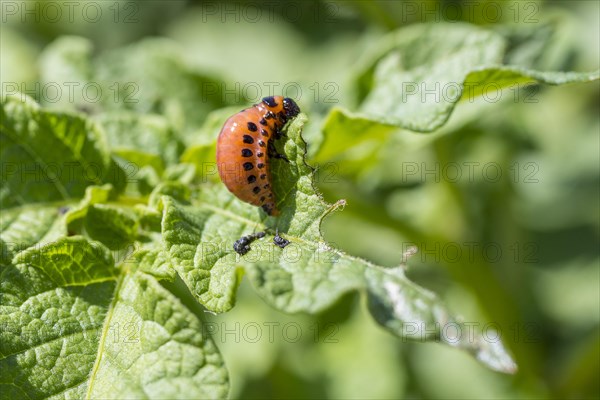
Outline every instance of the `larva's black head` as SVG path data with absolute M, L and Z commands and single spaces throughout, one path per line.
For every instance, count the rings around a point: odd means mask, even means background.
M 292 118 L 296 116 L 300 113 L 300 110 L 298 106 L 295 102 L 295 101 L 289 98 L 284 98 L 283 103 L 284 112 L 288 118 Z

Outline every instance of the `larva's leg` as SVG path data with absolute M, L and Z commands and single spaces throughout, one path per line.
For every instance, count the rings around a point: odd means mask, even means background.
M 274 139 L 277 140 L 278 140 L 284 137 L 287 137 L 287 134 L 283 132 L 283 131 L 279 129 L 275 129 L 274 134 Z
M 285 155 L 278 153 L 274 145 L 273 140 L 272 140 L 268 142 L 267 153 L 268 154 L 270 158 L 276 158 L 281 159 L 287 162 L 289 162 L 289 161 Z

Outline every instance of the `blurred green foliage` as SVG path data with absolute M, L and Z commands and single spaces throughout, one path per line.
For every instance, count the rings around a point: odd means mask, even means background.
M 472 2 L 432 1 L 338 1 L 277 3 L 153 1 L 94 2 L 103 16 L 94 21 L 78 2 L 72 18 L 53 19 L 47 2 L 4 2 L 0 34 L 2 91 L 18 87 L 48 107 L 83 111 L 103 122 L 114 154 L 160 173 L 178 160 L 191 163 L 214 155 L 213 141 L 223 121 L 233 110 L 285 89 L 311 118 L 305 134 L 326 201 L 347 200 L 347 207 L 324 221 L 325 238 L 347 252 L 386 266 L 397 265 L 409 244 L 416 244 L 422 251 L 409 260 L 409 277 L 439 294 L 453 309 L 462 311 L 464 320 L 495 324 L 520 367 L 514 377 L 491 372 L 461 352 L 432 343 L 416 344 L 395 339 L 371 322 L 354 295 L 341 299 L 335 307 L 319 316 L 286 316 L 273 311 L 242 284 L 237 305 L 231 312 L 208 319 L 218 328 L 213 336 L 230 370 L 233 398 L 597 398 L 600 394 L 599 262 L 598 245 L 600 237 L 598 81 L 557 87 L 539 85 L 505 88 L 499 101 L 483 97 L 459 102 L 447 123 L 432 133 L 422 134 L 367 120 L 354 120 L 342 130 L 326 119 L 332 106 L 377 111 L 380 105 L 392 108 L 385 93 L 374 95 L 372 74 L 382 56 L 426 74 L 430 48 L 391 55 L 385 47 L 385 35 L 407 25 L 462 22 L 487 28 L 486 35 L 503 37 L 500 63 L 541 71 L 591 71 L 599 68 L 599 3 L 591 1 Z M 96 82 L 108 96 L 96 103 L 80 96 L 73 101 L 51 101 L 38 85 L 60 82 Z M 264 334 L 256 343 L 222 334 L 222 330 L 257 323 Z M 266 335 L 265 323 L 280 327 L 293 322 L 304 332 L 296 343 L 277 331 L 272 342 Z M 332 342 L 313 335 L 316 329 L 333 329 Z M 200 165 L 196 166 L 197 179 L 215 179 Z M 139 82 L 135 89 L 110 86 L 117 82 Z M 38 11 L 39 20 L 22 12 L 23 4 Z M 492 38 L 483 39 L 483 50 L 490 50 Z M 63 63 L 75 67 L 60 77 Z M 15 13 L 6 5 L 17 4 Z

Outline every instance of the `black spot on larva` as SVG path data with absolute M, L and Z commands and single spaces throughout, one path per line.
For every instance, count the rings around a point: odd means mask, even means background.
M 254 143 L 254 139 L 249 135 L 243 135 L 243 142 L 249 144 L 250 144 Z
M 270 183 L 269 185 L 268 183 L 263 186 L 264 189 L 268 189 L 270 185 Z
M 249 149 L 242 149 L 241 152 L 242 157 L 251 157 L 253 154 L 253 152 Z
M 249 183 L 254 183 L 256 181 L 256 177 L 255 175 L 251 175 L 247 177 L 248 184 Z
M 263 163 L 258 163 L 257 166 L 260 170 L 261 169 L 266 165 Z
M 263 195 L 260 199 L 261 202 L 264 202 L 266 199 Z
M 266 145 L 266 143 L 264 141 L 260 140 L 259 139 L 258 143 L 260 147 L 265 147 Z
M 266 174 L 261 174 L 260 177 L 260 179 L 266 179 Z
M 266 205 L 262 205 L 261 207 L 266 213 L 270 215 L 272 211 L 272 206 L 268 204 L 264 204 Z
M 258 128 L 257 128 L 256 124 L 255 124 L 252 122 L 248 122 L 247 125 L 248 130 L 252 132 L 256 132 Z
M 257 155 L 257 157 L 263 157 L 264 155 L 264 153 L 260 152 L 258 152 Z
M 262 131 L 260 131 L 262 135 L 268 137 L 269 135 L 270 134 L 266 131 L 268 130 L 262 129 L 260 130 Z
M 273 196 L 272 193 L 269 193 L 268 196 L 270 198 L 274 197 Z
M 243 165 L 244 170 L 247 171 L 251 170 L 255 167 L 254 166 L 251 162 L 245 162 Z
M 261 118 L 259 121 L 260 124 L 263 125 L 267 125 L 267 122 L 265 118 Z
M 269 111 L 265 114 L 265 118 L 267 119 L 271 119 L 275 118 L 275 114 L 271 111 Z
M 276 107 L 278 104 L 275 100 L 273 96 L 269 96 L 262 99 L 262 100 L 267 106 L 272 107 Z
M 260 188 L 257 186 L 256 185 L 253 189 L 253 191 L 256 195 L 257 194 L 260 192 Z

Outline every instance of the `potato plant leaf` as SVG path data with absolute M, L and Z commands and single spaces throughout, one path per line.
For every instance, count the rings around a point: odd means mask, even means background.
M 12 96 L 2 101 L 2 170 L 8 172 L 2 176 L 3 203 L 0 219 L 0 399 L 31 398 L 224 398 L 228 391 L 228 374 L 215 344 L 203 333 L 201 320 L 176 297 L 159 283 L 158 279 L 174 279 L 174 271 L 162 248 L 160 229 L 160 215 L 144 204 L 148 199 L 123 198 L 124 173 L 112 159 L 100 128 L 85 116 L 42 110 L 28 97 Z M 166 182 L 155 189 L 175 196 L 182 191 L 183 183 Z M 171 175 L 186 180 L 194 174 L 187 165 L 172 170 Z M 36 168 L 47 168 L 51 171 L 36 175 Z M 111 171 L 116 171 L 117 179 L 112 179 Z M 9 171 L 12 162 L 17 168 Z
M 228 391 L 228 377 L 221 358 L 212 341 L 203 335 L 200 320 L 151 276 L 116 267 L 110 252 L 101 244 L 78 236 L 63 238 L 41 247 L 33 247 L 19 253 L 11 260 L 3 256 L 1 268 L 2 286 L 0 309 L 1 342 L 0 347 L 0 398 L 45 398 L 54 397 L 77 398 L 223 398 Z
M 222 184 L 204 185 L 193 194 L 191 204 L 185 204 L 165 196 L 159 206 L 163 213 L 162 230 L 165 245 L 174 267 L 195 296 L 208 309 L 215 312 L 224 312 L 233 307 L 242 269 L 246 272 L 255 289 L 264 300 L 279 310 L 290 313 L 301 312 L 317 313 L 330 306 L 345 293 L 356 290 L 367 293 L 375 319 L 396 335 L 417 340 L 433 340 L 424 334 L 408 335 L 400 328 L 405 325 L 437 330 L 435 337 L 442 341 L 468 350 L 489 367 L 504 372 L 514 372 L 516 366 L 499 342 L 491 349 L 478 334 L 473 341 L 462 335 L 455 343 L 445 335 L 442 328 L 450 323 L 462 326 L 450 313 L 436 296 L 408 280 L 404 275 L 403 266 L 388 269 L 345 254 L 325 242 L 320 233 L 320 225 L 326 215 L 344 205 L 342 200 L 333 205 L 325 203 L 313 187 L 313 170 L 304 161 L 306 145 L 300 134 L 306 118 L 302 113 L 288 125 L 286 142 L 279 145 L 289 159 L 289 163 L 273 159 L 272 170 L 275 192 L 282 214 L 279 218 L 268 217 L 257 208 L 241 202 L 231 195 Z M 268 235 L 251 244 L 251 251 L 241 257 L 231 246 L 240 236 L 267 229 Z M 273 243 L 273 235 L 277 229 L 291 243 L 282 249 Z
M 151 114 L 159 115 L 180 133 L 193 137 L 195 129 L 202 125 L 207 114 L 212 110 L 227 105 L 220 93 L 215 90 L 223 81 L 192 66 L 187 62 L 184 51 L 176 42 L 161 38 L 146 39 L 127 46 L 103 52 L 99 57 L 92 57 L 93 43 L 87 39 L 74 36 L 65 36 L 57 39 L 45 49 L 41 58 L 42 80 L 46 85 L 59 85 L 63 87 L 75 87 L 75 92 L 87 94 L 71 99 L 41 99 L 42 104 L 56 107 L 69 108 L 92 113 L 104 113 L 103 118 L 111 119 L 113 112 L 121 116 L 125 110 L 140 115 Z M 146 131 L 140 140 L 152 142 L 161 141 L 173 136 L 170 131 L 164 134 L 163 122 L 156 126 L 147 127 L 147 117 L 142 117 L 142 122 L 134 129 Z M 130 135 L 122 135 L 115 144 L 119 144 L 128 145 L 137 139 Z M 168 151 L 160 154 L 163 158 L 169 158 L 173 152 Z M 173 147 L 177 141 L 173 138 L 166 147 Z
M 315 158 L 320 162 L 332 156 L 341 154 L 358 145 L 363 145 L 372 140 L 371 131 L 377 131 L 383 134 L 395 131 L 400 128 L 418 132 L 431 132 L 443 126 L 448 120 L 459 102 L 471 102 L 483 96 L 486 101 L 497 102 L 509 96 L 513 99 L 517 95 L 516 86 L 539 83 L 557 85 L 598 80 L 600 72 L 577 72 L 541 71 L 522 65 L 504 65 L 505 57 L 510 54 L 506 38 L 495 32 L 464 24 L 422 24 L 403 28 L 384 37 L 358 68 L 354 81 L 358 106 L 353 112 L 343 107 L 332 108 L 323 126 L 325 139 Z M 355 126 L 366 126 L 371 128 L 358 130 Z M 501 92 L 511 86 L 514 90 Z
M 82 197 L 87 186 L 111 183 L 118 190 L 122 189 L 125 182 L 124 173 L 111 158 L 105 138 L 97 125 L 80 116 L 47 111 L 42 109 L 31 99 L 24 95 L 4 96 L 0 103 L 0 143 L 3 166 L 1 179 L 0 204 L 3 208 L 24 204 L 75 199 Z

